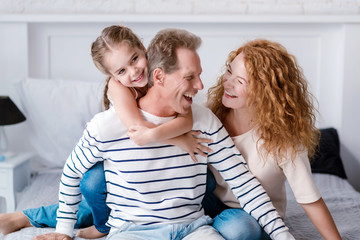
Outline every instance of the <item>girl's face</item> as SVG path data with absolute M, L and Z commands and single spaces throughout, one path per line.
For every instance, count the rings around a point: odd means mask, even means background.
M 228 66 L 226 72 L 223 77 L 223 81 L 224 93 L 222 100 L 223 105 L 229 108 L 234 109 L 239 109 L 246 108 L 246 104 L 248 84 L 248 78 L 245 66 L 244 54 L 240 52 L 240 54 L 236 56 L 232 62 Z
M 144 87 L 148 82 L 148 75 L 147 60 L 144 51 L 140 49 L 131 47 L 127 42 L 122 42 L 118 47 L 107 53 L 104 57 L 104 64 L 107 68 L 111 75 L 116 80 L 121 82 L 124 86 L 129 87 Z

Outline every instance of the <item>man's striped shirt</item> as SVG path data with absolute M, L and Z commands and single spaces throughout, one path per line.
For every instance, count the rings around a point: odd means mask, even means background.
M 63 172 L 60 185 L 58 221 L 57 232 L 66 233 L 72 232 L 76 219 L 76 213 L 82 197 L 79 188 L 80 181 L 84 173 L 98 161 L 104 161 L 104 166 L 107 190 L 106 203 L 112 209 L 107 224 L 113 228 L 117 228 L 127 221 L 142 225 L 159 224 L 189 223 L 204 215 L 201 202 L 205 194 L 207 166 L 209 164 L 216 168 L 231 187 L 245 211 L 252 215 L 273 239 L 282 232 L 288 234 L 288 230 L 259 182 L 249 171 L 244 160 L 221 123 L 209 109 L 193 104 L 193 130 L 201 131 L 200 138 L 210 138 L 213 142 L 207 145 L 214 151 L 206 157 L 197 156 L 198 162 L 193 162 L 189 154 L 175 146 L 158 143 L 141 146 L 137 145 L 126 136 L 127 129 L 118 118 L 113 108 L 98 114 L 88 123 L 83 135 L 67 160 Z M 164 123 L 174 118 L 161 118 L 142 111 L 145 120 L 158 124 Z

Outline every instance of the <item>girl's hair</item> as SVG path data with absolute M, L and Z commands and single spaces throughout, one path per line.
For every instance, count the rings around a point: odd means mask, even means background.
M 288 53 L 286 49 L 278 43 L 265 40 L 259 39 L 248 42 L 238 49 L 229 53 L 226 65 L 230 64 L 238 54 L 243 53 L 245 60 L 245 66 L 249 79 L 247 105 L 253 115 L 253 122 L 257 129 L 257 133 L 259 137 L 257 144 L 261 143 L 260 148 L 264 149 L 265 156 L 269 154 L 278 158 L 279 164 L 290 153 L 292 161 L 298 151 L 308 150 L 309 157 L 312 157 L 315 153 L 319 138 L 319 132 L 315 125 L 316 118 L 315 115 L 316 110 L 313 103 L 314 97 L 309 91 L 307 82 L 294 56 Z M 219 78 L 216 85 L 209 89 L 207 105 L 217 116 L 223 122 L 229 110 L 222 103 L 222 97 L 224 93 L 223 82 L 224 73 Z
M 112 51 L 118 47 L 121 43 L 125 42 L 133 48 L 137 48 L 142 50 L 146 53 L 146 50 L 140 39 L 138 37 L 132 30 L 124 26 L 117 25 L 114 25 L 104 28 L 100 36 L 92 43 L 91 48 L 91 55 L 94 63 L 97 68 L 104 74 L 109 76 L 106 80 L 106 82 L 104 90 L 103 101 L 106 110 L 109 108 L 109 101 L 107 97 L 108 84 L 111 77 L 110 78 L 110 73 L 104 64 L 104 60 L 105 54 Z
M 200 47 L 201 43 L 201 38 L 192 33 L 182 29 L 173 29 L 170 28 L 159 31 L 149 44 L 147 54 L 149 70 L 149 81 L 148 86 L 153 86 L 153 80 L 152 73 L 156 68 L 160 68 L 166 73 L 172 73 L 178 69 L 177 61 L 177 57 L 176 50 L 180 48 L 184 48 L 195 51 Z

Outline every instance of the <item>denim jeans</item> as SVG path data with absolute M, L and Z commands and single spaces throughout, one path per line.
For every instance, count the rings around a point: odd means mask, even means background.
M 254 240 L 258 239 L 265 240 L 270 239 L 253 217 L 241 209 L 230 209 L 219 200 L 213 193 L 216 186 L 215 176 L 208 170 L 207 178 L 206 193 L 202 203 L 205 213 L 214 219 L 213 226 L 226 240 L 250 239 Z M 78 219 L 75 228 L 79 228 L 94 225 L 99 232 L 106 233 L 111 229 L 105 225 L 109 215 L 110 211 L 105 202 L 106 198 L 106 189 L 105 176 L 103 166 L 103 162 L 98 162 L 85 174 L 81 182 L 80 187 L 82 193 L 85 198 L 81 202 L 79 206 Z M 58 204 L 48 206 L 35 209 L 24 210 L 24 214 L 28 217 L 32 225 L 38 227 L 56 227 L 56 212 L 58 208 Z
M 110 229 L 106 224 L 110 211 L 106 204 L 106 187 L 104 170 L 103 166 L 103 162 L 99 162 L 87 171 L 84 175 L 80 185 L 80 189 L 84 197 L 79 206 L 75 228 L 82 228 L 94 225 L 99 232 L 108 233 Z M 53 205 L 45 206 L 39 208 L 23 210 L 23 212 L 28 218 L 31 224 L 36 227 L 56 227 L 56 218 L 58 207 L 58 203 Z
M 106 185 L 105 174 L 103 164 L 103 162 L 98 162 L 88 171 L 84 175 L 82 180 L 80 184 L 80 189 L 84 197 L 87 201 L 92 213 L 93 217 L 93 223 L 98 231 L 102 233 L 108 233 L 111 228 L 105 225 L 107 221 L 110 214 L 110 208 L 106 204 L 106 198 L 107 190 Z
M 217 198 L 213 192 L 216 186 L 216 182 L 215 178 L 210 170 L 208 170 L 207 177 L 206 193 L 202 203 L 204 209 L 206 214 L 214 218 L 213 221 L 213 226 L 225 239 L 230 240 L 247 240 L 245 239 L 254 240 L 267 240 L 271 239 L 269 236 L 262 228 L 255 219 L 242 209 L 232 209 L 228 207 L 224 204 Z
M 56 216 L 58 208 L 58 204 L 54 204 L 47 206 L 43 206 L 39 208 L 29 209 L 24 210 L 23 212 L 28 218 L 31 224 L 35 227 L 51 227 L 55 228 L 57 223 Z M 79 210 L 77 214 L 78 219 L 75 225 L 75 228 L 82 228 L 87 227 L 93 225 L 93 219 L 91 211 L 89 205 L 84 198 L 79 205 Z
M 223 238 L 217 231 L 210 226 L 212 220 L 209 216 L 204 216 L 198 219 L 197 219 L 190 223 L 186 224 L 168 224 L 146 225 L 137 225 L 133 223 L 129 222 L 125 222 L 118 230 L 112 231 L 109 235 L 107 239 L 112 240 L 128 239 L 135 240 L 177 240 L 184 239 L 191 240 L 193 239 L 222 240 Z

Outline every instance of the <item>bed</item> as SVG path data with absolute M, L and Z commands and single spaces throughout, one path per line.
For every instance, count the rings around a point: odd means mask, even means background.
M 80 136 L 84 125 L 91 116 L 102 110 L 101 101 L 103 84 L 94 82 L 90 83 L 82 81 L 64 80 L 59 79 L 55 80 L 27 78 L 15 84 L 17 93 L 32 130 L 30 141 L 41 159 L 41 163 L 45 166 L 36 173 L 30 186 L 23 192 L 17 207 L 18 211 L 29 208 L 56 203 L 60 176 L 63 163 L 69 151 Z M 336 128 L 323 128 L 321 132 L 321 139 L 317 155 L 312 161 L 312 167 L 315 181 L 336 222 L 343 239 L 356 239 L 360 234 L 360 229 L 358 225 L 360 221 L 360 194 L 348 183 L 340 155 L 340 144 Z M 288 205 L 286 215 L 286 222 L 296 239 L 322 239 L 294 198 L 291 191 L 287 185 Z M 38 228 L 30 227 L 6 236 L 4 240 L 29 239 L 36 235 L 54 231 L 52 228 Z M 59 139 L 60 135 L 67 139 Z
M 348 240 L 358 239 L 360 231 L 359 227 L 360 217 L 360 194 L 353 189 L 346 180 L 330 174 L 314 174 L 314 179 L 320 190 L 327 205 L 331 212 L 343 239 Z M 18 210 L 30 207 L 36 207 L 42 204 L 46 205 L 56 202 L 57 196 L 56 187 L 58 184 L 60 173 L 58 170 L 53 172 L 44 172 L 39 174 L 31 186 L 26 192 L 22 201 L 19 202 Z M 288 188 L 288 203 L 285 222 L 296 239 L 310 240 L 322 239 L 301 208 L 296 202 L 291 193 Z M 25 228 L 20 231 L 5 236 L 3 240 L 24 240 L 31 239 L 37 235 L 54 231 L 54 228 L 38 228 L 32 227 L 30 228 Z M 83 239 L 75 237 L 75 240 Z M 44 182 L 49 183 L 44 186 Z M 39 196 L 39 192 L 44 194 Z M 99 239 L 106 239 L 104 237 Z
M 86 123 L 96 113 L 103 110 L 101 102 L 104 78 L 93 65 L 89 53 L 90 44 L 105 26 L 121 23 L 131 27 L 143 40 L 145 47 L 153 35 L 160 29 L 167 27 L 185 28 L 201 36 L 203 43 L 199 53 L 202 61 L 203 71 L 202 77 L 205 89 L 212 86 L 225 60 L 227 53 L 247 40 L 260 37 L 278 41 L 297 57 L 311 88 L 319 103 L 319 126 L 322 130 L 322 141 L 319 151 L 320 153 L 312 163 L 315 181 L 336 222 L 343 239 L 360 239 L 360 194 L 349 184 L 340 155 L 340 142 L 335 128 L 341 127 L 341 118 L 343 97 L 340 91 L 344 83 L 344 79 L 338 79 L 347 68 L 339 68 L 338 59 L 351 62 L 347 57 L 353 53 L 349 51 L 345 57 L 341 51 L 357 46 L 357 42 L 344 42 L 344 47 L 338 47 L 338 41 L 344 39 L 358 29 L 358 23 L 345 27 L 335 19 L 327 21 L 316 18 L 259 17 L 243 18 L 235 16 L 204 16 L 196 17 L 148 16 L 144 19 L 128 16 L 34 16 L 1 16 L 0 25 L 3 35 L 0 50 L 6 54 L 6 62 L 1 55 L 0 61 L 6 68 L 5 77 L 8 81 L 4 84 L 14 101 L 27 117 L 27 121 L 17 128 L 13 129 L 11 141 L 22 145 L 24 137 L 30 145 L 21 147 L 36 153 L 33 163 L 33 176 L 30 185 L 18 196 L 17 211 L 57 202 L 57 191 L 62 167 L 66 158 L 81 135 Z M 287 189 L 288 203 L 285 221 L 296 239 L 322 239 L 292 195 L 291 190 Z M 3 236 L 4 240 L 29 239 L 36 235 L 54 231 L 50 228 L 25 228 L 18 232 Z M 199 93 L 195 101 L 203 102 L 206 90 Z

